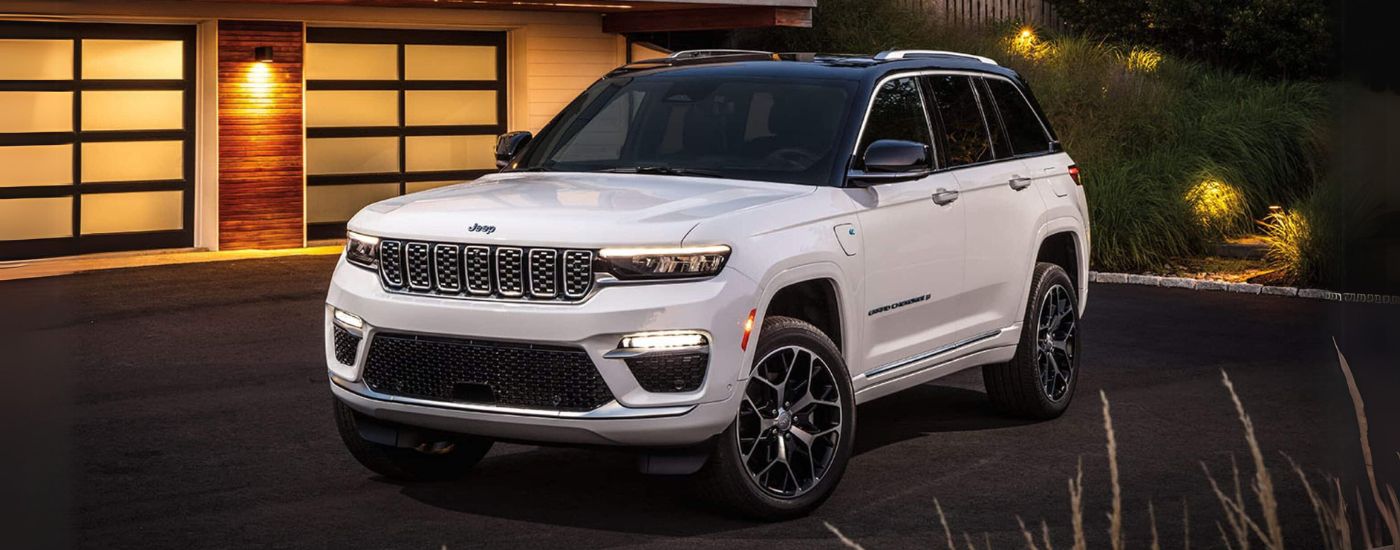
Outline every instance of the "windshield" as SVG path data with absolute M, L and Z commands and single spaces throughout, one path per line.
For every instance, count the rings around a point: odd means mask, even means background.
M 835 163 L 845 159 L 838 151 L 843 126 L 856 84 L 850 81 L 761 78 L 728 79 L 694 76 L 656 76 L 641 78 L 611 78 L 594 85 L 570 105 L 530 144 L 515 170 L 556 171 L 604 171 L 716 177 L 828 186 Z

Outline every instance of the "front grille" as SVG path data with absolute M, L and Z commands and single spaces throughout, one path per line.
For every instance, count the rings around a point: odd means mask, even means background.
M 339 326 L 333 326 L 333 334 L 334 354 L 339 363 L 349 366 L 354 366 L 357 356 L 358 347 L 362 337 L 352 334 Z
M 546 301 L 577 301 L 587 296 L 594 284 L 594 252 L 589 250 L 472 245 L 391 240 L 385 239 L 380 244 L 381 282 L 388 291 L 454 297 L 467 297 Z
M 379 393 L 439 401 L 579 412 L 593 410 L 613 400 L 613 396 L 586 352 L 580 349 L 489 341 L 441 338 L 385 333 L 374 336 L 367 355 L 364 379 L 371 389 Z
M 703 382 L 708 362 L 708 353 L 672 354 L 640 356 L 625 359 L 626 363 L 641 387 L 648 392 L 668 393 L 685 392 L 697 390 Z

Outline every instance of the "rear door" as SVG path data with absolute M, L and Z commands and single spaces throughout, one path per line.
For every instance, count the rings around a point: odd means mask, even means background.
M 864 236 L 867 281 L 865 285 L 866 335 L 865 365 L 854 373 L 879 374 L 882 369 L 897 368 L 902 360 L 954 342 L 962 314 L 958 297 L 962 290 L 965 218 L 961 201 L 935 202 L 935 194 L 958 191 L 958 179 L 949 173 L 939 172 L 917 180 L 876 185 L 864 190 L 854 190 L 857 202 L 870 206 L 858 215 Z M 869 144 L 884 138 L 932 144 L 931 127 L 921 100 L 923 93 L 915 76 L 890 81 L 879 89 L 858 149 L 862 153 Z
M 1035 228 L 1045 206 L 1038 192 L 1031 189 L 1025 165 L 1014 153 L 992 100 L 980 77 L 951 74 L 929 76 L 927 82 L 936 105 L 950 157 L 948 162 L 960 185 L 967 217 L 964 308 L 968 315 L 961 338 L 971 338 L 981 336 L 1014 324 L 1019 320 L 1034 253 Z

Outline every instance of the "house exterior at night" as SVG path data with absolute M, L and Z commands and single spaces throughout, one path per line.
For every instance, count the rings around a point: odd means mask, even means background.
M 657 54 L 627 40 L 628 33 L 810 25 L 815 0 L 532 0 L 0 1 L 0 261 L 117 251 L 192 248 L 223 250 L 303 247 L 309 240 L 342 237 L 346 219 L 365 204 L 397 195 L 469 180 L 494 170 L 493 146 L 496 135 L 515 130 L 538 131 L 569 101 L 604 73 L 636 56 Z

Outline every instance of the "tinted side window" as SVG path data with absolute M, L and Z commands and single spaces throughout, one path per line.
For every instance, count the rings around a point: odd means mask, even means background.
M 981 78 L 973 78 L 977 85 L 977 95 L 989 128 L 989 132 L 992 139 L 994 155 L 998 159 L 1005 159 L 1015 156 L 1007 136 L 1006 130 L 1002 120 L 992 102 L 991 96 L 986 86 L 987 79 Z
M 1013 149 L 1017 155 L 1041 152 L 1049 149 L 1049 139 L 1037 115 L 1017 88 L 1010 82 L 999 79 L 987 79 L 987 83 L 999 110 Z
M 947 165 L 951 167 L 993 160 L 993 154 L 988 132 L 969 77 L 956 75 L 929 76 L 929 84 L 943 126 Z
M 932 141 L 927 118 L 922 103 L 916 79 L 911 77 L 893 80 L 882 86 L 875 97 L 859 149 L 862 154 L 869 145 L 875 141 L 887 139 L 909 141 L 930 145 Z

